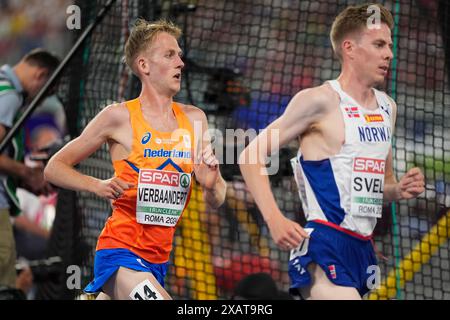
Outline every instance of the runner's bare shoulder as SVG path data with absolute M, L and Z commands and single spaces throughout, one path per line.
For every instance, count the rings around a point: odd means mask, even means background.
M 313 114 L 322 116 L 326 113 L 332 110 L 333 106 L 335 106 L 339 101 L 339 97 L 337 94 L 328 84 L 325 83 L 319 86 L 302 90 L 295 95 L 292 99 L 290 103 L 294 109 L 300 110 L 306 115 L 313 115 Z
M 204 111 L 196 106 L 179 103 L 177 101 L 177 104 L 190 120 L 192 124 L 195 121 L 202 121 L 206 120 L 206 115 Z

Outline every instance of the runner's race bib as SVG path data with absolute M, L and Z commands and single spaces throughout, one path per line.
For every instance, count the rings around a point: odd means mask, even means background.
M 385 160 L 379 159 L 356 157 L 358 158 L 354 158 L 352 173 L 351 192 L 351 207 L 350 214 L 354 216 L 370 217 L 381 218 L 382 213 L 385 167 Z
M 191 175 L 186 173 L 180 172 L 167 171 L 152 169 L 141 169 L 139 173 L 137 196 L 136 215 L 136 219 L 138 223 L 152 225 L 157 225 L 171 227 L 175 226 L 182 213 L 185 206 L 190 189 L 191 181 Z

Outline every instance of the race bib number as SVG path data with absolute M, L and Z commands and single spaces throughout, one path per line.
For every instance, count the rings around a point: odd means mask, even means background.
M 137 285 L 132 291 L 129 296 L 132 300 L 164 300 L 163 296 L 161 294 L 151 282 L 147 279 Z
M 385 174 L 385 160 L 366 158 L 354 158 L 352 174 L 351 193 L 351 209 L 350 214 L 354 216 L 381 218 L 383 201 L 384 178 Z
M 190 189 L 191 183 L 191 175 L 186 173 L 151 169 L 141 169 L 139 175 L 137 195 L 136 216 L 137 222 L 143 224 L 156 225 L 172 227 L 176 225 L 182 213 L 185 206 Z

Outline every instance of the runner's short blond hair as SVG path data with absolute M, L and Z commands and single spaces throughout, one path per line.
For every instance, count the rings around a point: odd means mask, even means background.
M 138 54 L 147 49 L 152 43 L 158 33 L 165 32 L 173 36 L 178 40 L 182 33 L 181 29 L 173 23 L 163 19 L 152 22 L 147 21 L 143 19 L 138 19 L 132 29 L 125 45 L 125 54 L 124 58 L 125 62 L 136 75 L 135 66 L 135 60 Z

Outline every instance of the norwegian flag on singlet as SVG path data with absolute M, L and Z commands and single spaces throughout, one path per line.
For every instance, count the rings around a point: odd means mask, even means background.
M 358 107 L 345 107 L 345 110 L 349 118 L 359 118 L 360 116 L 358 109 Z

